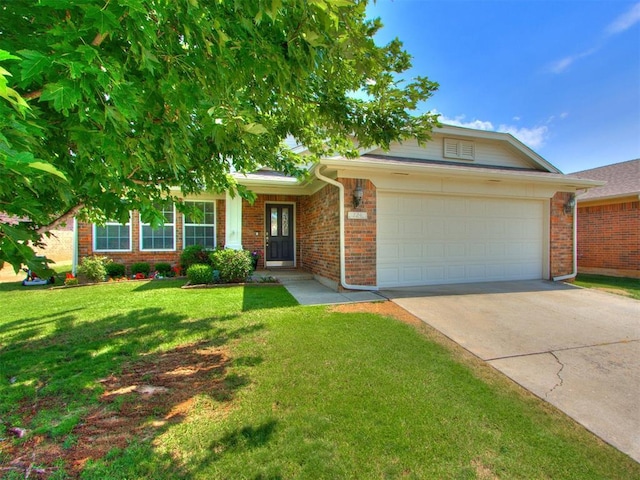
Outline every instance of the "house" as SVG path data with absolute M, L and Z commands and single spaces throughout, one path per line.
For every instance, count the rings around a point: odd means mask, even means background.
M 602 183 L 569 177 L 509 134 L 445 126 L 434 130 L 432 140 L 422 147 L 414 141 L 393 144 L 388 152 L 378 148 L 363 149 L 357 159 L 325 158 L 311 168 L 309 178 L 302 182 L 266 169 L 237 178 L 258 195 L 253 205 L 237 197 L 205 193 L 185 201 L 199 202 L 205 218 L 198 224 L 169 207 L 165 212 L 165 226 L 155 230 L 139 221 L 138 212 L 132 212 L 129 224 L 108 224 L 103 227 L 80 223 L 78 227 L 78 257 L 100 254 L 128 264 L 138 261 L 177 263 L 182 248 L 197 242 L 210 248 L 224 247 L 262 252 L 259 268 L 296 268 L 311 272 L 318 280 L 335 289 L 372 289 L 418 285 L 532 279 L 563 279 L 575 277 L 573 211 L 569 206 L 576 192 Z
M 62 225 L 51 231 L 49 236 L 42 237 L 42 245 L 34 248 L 36 255 L 45 256 L 49 259 L 58 264 L 71 264 L 73 255 L 73 241 L 74 237 L 73 230 L 73 226 L 71 223 L 67 225 Z M 5 213 L 0 212 L 0 223 L 15 224 L 25 219 L 10 216 Z M 6 271 L 13 270 L 10 266 L 5 265 Z
M 640 278 L 640 159 L 628 161 L 573 173 L 571 177 L 592 179 L 606 181 L 605 185 L 589 190 L 577 196 L 578 272 L 586 273 Z

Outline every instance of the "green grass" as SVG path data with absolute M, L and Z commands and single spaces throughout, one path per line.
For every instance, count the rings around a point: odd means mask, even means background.
M 596 275 L 579 274 L 574 283 L 579 286 L 590 288 L 605 289 L 614 293 L 622 294 L 640 300 L 640 279 L 627 278 Z
M 185 415 L 108 454 L 85 464 L 81 479 L 183 478 L 266 479 L 473 478 L 571 479 L 640 478 L 640 465 L 599 440 L 550 406 L 533 397 L 485 365 L 430 332 L 372 313 L 336 313 L 327 307 L 299 307 L 283 287 L 263 286 L 183 290 L 180 281 L 130 282 L 67 289 L 27 288 L 12 284 L 0 285 L 0 418 L 5 427 L 20 426 L 65 450 L 74 448 L 88 413 L 99 407 L 104 378 L 119 375 L 177 347 L 198 342 L 226 353 L 223 370 L 210 373 L 220 379 L 224 394 L 203 388 L 195 393 Z M 58 464 L 54 477 L 64 479 L 70 466 Z M 14 440 L 1 434 L 0 449 L 5 452 Z M 24 478 L 24 473 L 7 471 L 6 478 Z M 12 460 L 0 451 L 0 467 Z

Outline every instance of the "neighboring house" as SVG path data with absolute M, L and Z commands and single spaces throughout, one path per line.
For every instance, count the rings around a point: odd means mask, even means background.
M 44 236 L 42 240 L 43 246 L 35 249 L 35 254 L 44 256 L 58 264 L 67 264 L 71 263 L 73 256 L 73 225 L 70 223 L 69 225 L 60 227 L 51 231 L 49 236 Z M 18 223 L 21 219 L 0 212 L 0 223 L 7 223 L 11 224 Z
M 578 214 L 578 269 L 580 273 L 587 273 L 640 278 L 640 159 L 636 159 L 570 174 L 576 178 L 586 178 L 605 181 L 606 185 L 591 189 L 577 196 Z
M 432 140 L 422 147 L 414 141 L 392 144 L 390 151 L 374 148 L 362 150 L 359 159 L 325 158 L 311 168 L 309 179 L 301 181 L 265 170 L 237 178 L 258 195 L 253 205 L 236 196 L 207 194 L 185 200 L 199 202 L 205 213 L 203 222 L 197 223 L 170 208 L 165 212 L 165 227 L 154 230 L 140 222 L 137 212 L 133 212 L 128 225 L 109 224 L 103 227 L 79 223 L 79 257 L 99 254 L 127 264 L 138 261 L 177 263 L 182 248 L 193 243 L 262 252 L 259 267 L 302 269 L 313 273 L 318 280 L 337 289 L 369 289 L 434 284 L 532 279 L 560 279 L 574 275 L 573 213 L 566 205 L 576 192 L 602 183 L 568 177 L 509 134 L 447 126 L 435 129 Z

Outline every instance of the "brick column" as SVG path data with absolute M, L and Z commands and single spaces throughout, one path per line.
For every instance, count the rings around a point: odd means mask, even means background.
M 564 206 L 573 194 L 568 192 L 557 192 L 551 200 L 550 225 L 550 278 L 566 275 L 573 273 L 573 257 L 574 253 L 573 242 L 574 237 L 573 228 L 574 223 L 573 216 L 573 211 L 565 214 Z

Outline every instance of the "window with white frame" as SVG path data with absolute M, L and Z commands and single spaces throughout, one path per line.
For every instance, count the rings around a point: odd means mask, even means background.
M 216 245 L 216 214 L 214 201 L 190 201 L 185 203 L 189 206 L 198 210 L 201 215 L 195 216 L 184 214 L 184 231 L 183 235 L 184 247 L 195 245 L 200 245 L 207 249 L 214 249 Z
M 120 251 L 131 251 L 131 226 L 130 222 L 123 224 L 111 221 L 102 226 L 93 224 L 93 242 L 94 240 L 93 250 L 97 252 Z
M 157 207 L 161 212 L 164 218 L 164 225 L 154 228 L 147 223 L 140 222 L 140 249 L 143 251 L 170 251 L 175 250 L 175 206 L 171 203 Z

